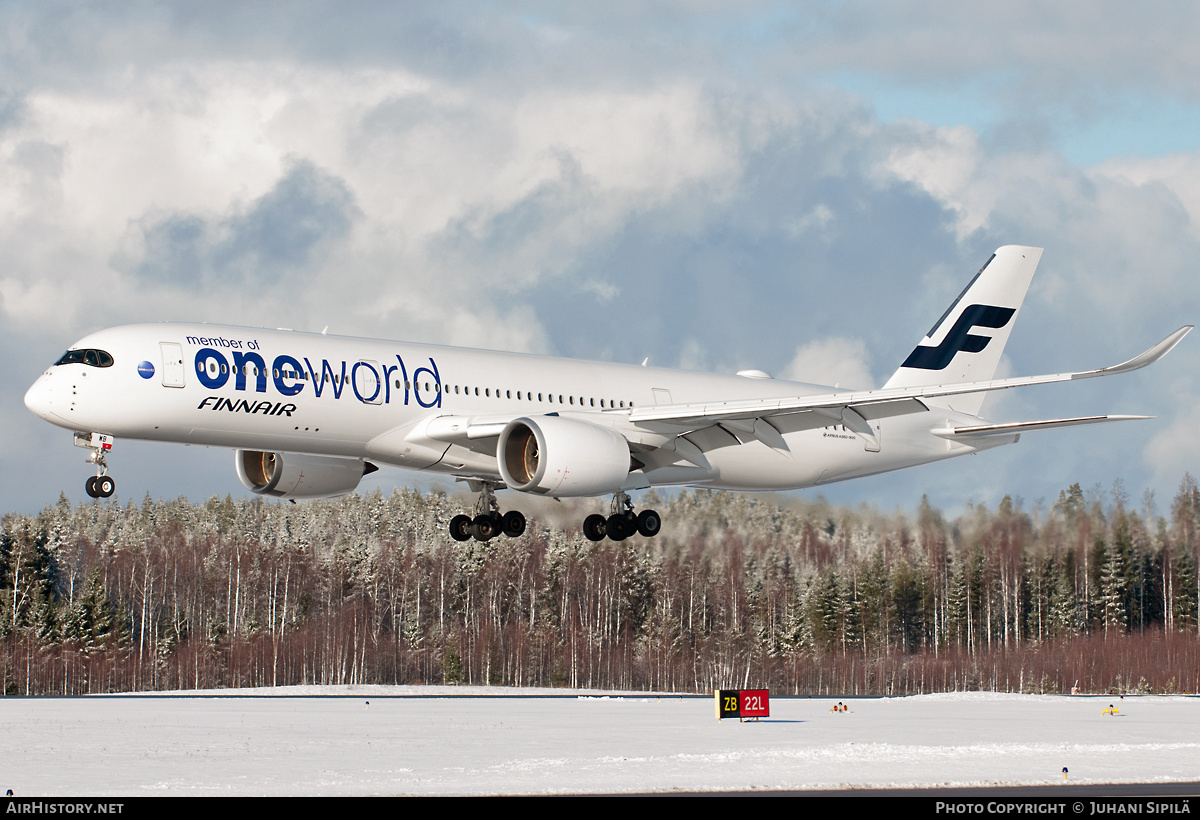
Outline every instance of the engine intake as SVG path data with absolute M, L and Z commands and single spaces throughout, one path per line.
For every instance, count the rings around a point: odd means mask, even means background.
M 518 418 L 508 423 L 500 435 L 497 447 L 497 459 L 502 479 L 512 489 L 560 497 L 592 496 L 618 491 L 634 465 L 626 439 L 614 430 L 581 421 L 553 416 L 543 416 L 535 418 Z
M 248 489 L 257 494 L 289 499 L 310 499 L 340 496 L 354 491 L 363 476 L 379 469 L 373 464 L 360 459 L 256 451 L 238 450 L 235 454 L 235 466 L 239 480 Z

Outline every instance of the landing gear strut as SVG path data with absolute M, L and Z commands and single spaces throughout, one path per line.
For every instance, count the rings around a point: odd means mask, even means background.
M 465 541 L 473 537 L 478 541 L 485 542 L 502 533 L 507 536 L 515 538 L 523 534 L 526 528 L 526 520 L 523 514 L 514 510 L 502 514 L 494 494 L 495 484 L 483 481 L 473 518 L 467 515 L 457 515 L 450 521 L 449 530 L 451 537 L 458 541 Z
M 111 450 L 113 441 L 112 436 L 96 433 L 89 434 L 76 432 L 74 443 L 79 446 L 92 450 L 87 459 L 87 463 L 97 465 L 97 476 L 89 477 L 85 483 L 85 490 L 91 498 L 107 498 L 113 495 L 115 491 L 115 480 L 107 474 L 106 453 Z
M 590 541 L 597 542 L 607 537 L 614 541 L 621 541 L 635 534 L 650 537 L 657 535 L 661 528 L 661 518 L 655 510 L 643 510 L 640 514 L 635 512 L 629 496 L 621 490 L 615 494 L 610 507 L 610 515 L 606 518 L 598 513 L 587 517 L 583 523 L 583 533 Z

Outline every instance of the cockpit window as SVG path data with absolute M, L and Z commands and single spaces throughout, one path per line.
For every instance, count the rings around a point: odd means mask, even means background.
M 108 352 L 98 349 L 76 349 L 68 351 L 54 364 L 58 365 L 71 364 L 84 364 L 95 367 L 111 367 L 114 362 L 113 357 Z

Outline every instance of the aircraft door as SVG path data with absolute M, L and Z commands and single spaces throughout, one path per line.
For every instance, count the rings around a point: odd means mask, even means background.
M 365 404 L 381 405 L 383 399 L 384 387 L 381 381 L 381 368 L 377 362 L 363 359 L 357 362 L 352 369 L 353 386 L 356 397 Z
M 160 342 L 160 348 L 163 366 L 162 375 L 162 382 L 164 386 L 181 388 L 185 386 L 182 347 L 179 343 Z

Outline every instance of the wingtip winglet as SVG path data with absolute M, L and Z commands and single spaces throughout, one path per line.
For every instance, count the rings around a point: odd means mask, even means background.
M 1137 356 L 1121 364 L 1084 374 L 1078 374 L 1075 378 L 1085 378 L 1095 375 L 1109 375 L 1136 370 L 1154 363 L 1171 351 L 1195 327 L 1191 325 L 1185 325 L 1169 335 L 1161 341 Z
M 1168 336 L 1157 345 L 1154 346 L 1143 355 L 1155 354 L 1147 364 L 1160 358 L 1172 350 L 1194 327 L 1193 325 L 1185 325 Z

